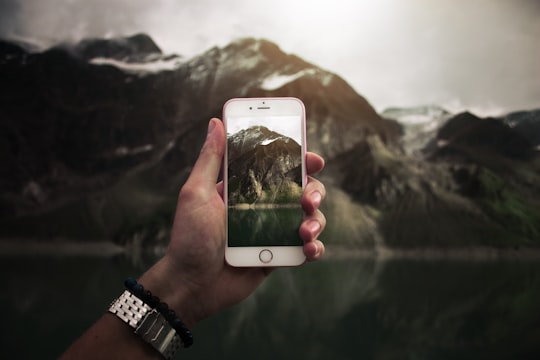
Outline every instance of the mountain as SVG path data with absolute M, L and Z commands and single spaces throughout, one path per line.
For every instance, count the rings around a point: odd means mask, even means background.
M 429 141 L 433 138 L 437 131 L 452 115 L 452 114 L 441 107 L 433 105 L 421 106 L 405 108 L 398 108 L 396 107 L 385 109 L 381 114 L 384 118 L 396 120 L 403 128 L 403 134 L 402 141 L 403 147 L 408 154 L 415 154 L 425 147 Z
M 137 62 L 153 60 L 163 55 L 161 50 L 149 35 L 143 34 L 137 34 L 124 38 L 102 39 L 84 39 L 78 43 L 64 46 L 60 45 L 57 47 L 64 47 L 74 55 L 82 59 L 89 61 L 96 58 L 101 58 L 114 59 L 129 62 Z
M 453 117 L 439 129 L 436 140 L 437 144 L 430 143 L 425 150 L 437 152 L 439 157 L 443 154 L 456 153 L 463 155 L 475 156 L 487 153 L 495 153 L 501 156 L 518 159 L 530 159 L 534 154 L 534 146 L 527 138 L 497 119 L 493 118 L 488 118 L 482 119 L 470 113 L 466 112 L 457 115 Z
M 92 192 L 106 188 L 130 172 L 136 172 L 158 161 L 169 151 L 180 131 L 183 122 L 176 116 L 180 104 L 172 94 L 180 92 L 175 79 L 167 76 L 137 76 L 112 66 L 94 65 L 79 55 L 81 46 L 70 49 L 65 45 L 52 48 L 43 52 L 33 53 L 5 42 L 0 45 L 0 75 L 3 80 L 0 86 L 0 142 L 3 146 L 0 156 L 3 165 L 0 186 L 2 190 L 0 213 L 4 216 L 16 216 L 47 211 L 80 197 L 86 192 Z M 125 39 L 126 42 L 139 42 L 138 37 Z M 110 48 L 105 46 L 104 53 L 111 54 Z
M 230 162 L 234 162 L 238 156 L 245 153 L 264 143 L 269 143 L 276 140 L 279 140 L 285 143 L 293 140 L 280 134 L 270 130 L 263 126 L 254 126 L 247 129 L 244 129 L 234 134 L 227 134 L 228 144 L 228 156 Z
M 119 243 L 166 243 L 179 187 L 187 177 L 204 139 L 208 118 L 221 115 L 222 106 L 229 98 L 257 96 L 294 96 L 302 99 L 307 109 L 307 149 L 322 154 L 328 165 L 318 177 L 326 184 L 328 196 L 322 207 L 328 220 L 328 242 L 370 247 L 465 246 L 539 246 L 540 234 L 540 162 L 536 136 L 537 112 L 510 113 L 507 117 L 483 119 L 469 113 L 452 115 L 437 106 L 387 110 L 381 115 L 342 78 L 294 55 L 283 52 L 277 45 L 262 39 L 243 38 L 223 47 L 215 47 L 190 59 L 174 54 L 164 54 L 149 36 L 141 35 L 115 39 L 88 39 L 76 44 L 61 44 L 45 50 L 11 41 L 0 41 L 0 238 L 29 239 L 113 239 Z M 261 186 L 276 187 L 278 171 L 262 160 L 269 152 L 281 154 L 292 165 L 292 143 L 261 128 L 233 141 L 248 149 L 243 160 L 258 170 L 237 189 L 248 202 Z M 285 172 L 287 180 L 299 180 L 294 166 Z
M 378 213 L 376 220 L 383 244 L 398 247 L 476 245 L 493 245 L 500 246 L 537 244 L 540 237 L 540 165 L 540 155 L 525 137 L 498 119 L 492 118 L 483 119 L 469 113 L 462 113 L 451 117 L 438 129 L 434 136 L 421 151 L 413 156 L 385 144 L 377 136 L 368 137 L 365 142 L 360 142 L 350 151 L 343 154 L 331 166 L 341 187 L 355 199 L 376 209 Z
M 115 238 L 139 229 L 152 229 L 144 238 L 161 235 L 174 209 L 174 194 L 185 179 L 203 141 L 208 118 L 221 115 L 222 106 L 228 98 L 255 96 L 300 96 L 307 108 L 307 142 L 310 150 L 318 152 L 329 160 L 348 150 L 371 133 L 390 143 L 399 137 L 399 124 L 381 118 L 363 97 L 358 94 L 341 78 L 299 58 L 281 51 L 277 45 L 265 40 L 247 38 L 238 40 L 222 48 L 216 47 L 191 59 L 163 54 L 148 36 L 138 35 L 120 39 L 89 39 L 76 44 L 63 44 L 41 51 L 9 41 L 0 42 L 0 158 L 3 165 L 0 171 L 0 237 L 20 237 Z
M 288 96 L 300 96 L 306 107 L 308 144 L 310 150 L 331 158 L 352 147 L 355 142 L 369 134 L 379 134 L 390 142 L 399 136 L 399 127 L 395 122 L 382 119 L 368 102 L 340 77 L 305 61 L 294 55 L 287 54 L 280 50 L 278 46 L 266 40 L 240 39 L 223 48 L 214 48 L 188 62 L 185 67 L 193 84 L 189 98 L 196 104 L 205 101 L 199 106 L 209 103 L 215 105 L 217 114 L 221 111 L 222 104 L 231 97 Z
M 530 142 L 538 149 L 540 145 L 540 109 L 536 109 L 538 110 L 511 112 L 502 118 L 502 121 L 524 137 Z
M 229 161 L 228 165 L 229 189 L 229 206 L 241 203 L 299 203 L 302 191 L 301 146 L 292 139 L 270 130 L 263 126 L 254 126 L 228 136 L 228 147 Z

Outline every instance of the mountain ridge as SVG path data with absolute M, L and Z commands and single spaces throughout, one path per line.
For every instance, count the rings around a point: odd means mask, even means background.
M 432 238 L 436 246 L 449 246 L 494 244 L 498 246 L 531 245 L 540 237 L 539 163 L 535 140 L 525 135 L 537 124 L 535 114 L 522 113 L 518 122 L 516 118 L 483 120 L 469 115 L 451 115 L 421 140 L 430 145 L 410 153 L 405 146 L 403 123 L 380 114 L 342 78 L 294 55 L 284 53 L 277 45 L 262 39 L 244 38 L 223 47 L 215 47 L 190 59 L 160 53 L 145 36 L 115 40 L 89 40 L 78 48 L 93 49 L 82 56 L 66 44 L 41 51 L 30 51 L 16 44 L 0 42 L 0 139 L 0 189 L 0 237 L 33 238 L 111 238 L 120 243 L 142 239 L 150 244 L 165 240 L 179 185 L 185 180 L 203 142 L 208 118 L 220 115 L 223 104 L 230 98 L 256 96 L 297 96 L 305 102 L 307 115 L 307 143 L 310 151 L 318 152 L 326 159 L 327 167 L 319 176 L 330 194 L 322 208 L 333 221 L 328 224 L 329 231 L 341 235 L 331 240 L 370 246 L 425 246 Z M 171 58 L 170 66 L 149 71 L 133 65 L 153 65 Z M 127 44 L 127 49 L 143 48 L 140 52 L 119 51 L 111 53 L 120 44 Z M 440 214 L 432 223 L 437 226 L 421 228 L 432 214 Z M 497 232 L 504 235 L 491 242 L 484 237 Z M 357 211 L 357 215 L 343 213 L 346 209 Z M 111 61 L 95 62 L 106 55 Z M 437 233 L 437 229 L 452 229 L 445 233 Z M 465 218 L 480 220 L 468 222 Z

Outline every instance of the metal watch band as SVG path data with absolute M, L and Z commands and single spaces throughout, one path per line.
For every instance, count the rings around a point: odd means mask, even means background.
M 135 329 L 135 333 L 142 337 L 142 339 L 151 345 L 167 359 L 172 359 L 177 350 L 184 346 L 180 337 L 164 317 L 161 313 L 151 308 L 136 296 L 127 290 L 123 294 L 112 303 L 108 311 L 113 313 L 131 327 Z
M 146 314 L 152 309 L 141 300 L 130 292 L 125 290 L 120 297 L 115 300 L 110 306 L 109 311 L 114 314 L 121 319 L 130 326 L 135 329 L 137 328 L 139 323 Z

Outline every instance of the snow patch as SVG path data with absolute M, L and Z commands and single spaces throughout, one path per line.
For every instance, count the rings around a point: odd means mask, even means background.
M 331 82 L 334 77 L 335 76 L 331 73 L 329 73 L 322 75 L 321 78 L 322 83 L 325 87 L 329 86 Z
M 166 60 L 158 60 L 150 62 L 138 63 L 134 63 L 108 58 L 97 57 L 90 60 L 90 63 L 96 65 L 107 65 L 114 66 L 118 68 L 128 72 L 143 73 L 155 73 L 163 71 L 167 71 L 176 70 L 182 63 L 179 58 L 175 58 Z
M 275 90 L 280 88 L 287 84 L 292 82 L 303 76 L 309 76 L 316 75 L 317 70 L 313 68 L 302 70 L 294 74 L 282 74 L 276 73 L 272 74 L 262 81 L 261 85 L 261 89 L 269 91 Z M 331 74 L 324 76 L 320 78 L 324 86 L 328 86 L 332 78 Z
M 433 121 L 433 117 L 429 115 L 417 114 L 413 114 L 409 115 L 406 115 L 399 118 L 399 121 L 405 124 L 411 124 L 409 125 L 420 124 L 425 124 L 430 122 Z
M 194 69 L 189 72 L 189 77 L 191 81 L 197 82 L 202 80 L 209 76 L 209 72 L 208 67 L 204 64 L 199 64 Z
M 123 146 L 116 148 L 114 152 L 114 155 L 118 157 L 129 156 L 137 155 L 138 154 L 148 152 L 153 150 L 154 146 L 151 144 L 145 144 L 147 145 L 137 146 L 139 147 L 130 148 Z
M 448 140 L 440 139 L 438 140 L 437 141 L 437 147 L 439 147 L 439 148 L 447 146 L 449 143 L 449 141 Z
M 278 139 L 273 138 L 275 139 L 269 139 L 263 140 L 260 144 L 264 146 L 269 144 L 277 140 Z
M 270 91 L 275 90 L 289 83 L 294 81 L 304 75 L 304 70 L 295 74 L 290 75 L 286 75 L 274 74 L 264 80 L 261 85 L 261 89 Z
M 385 110 L 381 115 L 386 118 L 393 119 L 403 125 L 404 131 L 404 135 L 402 139 L 406 153 L 411 154 L 419 153 L 428 143 L 435 135 L 436 131 L 453 115 L 443 108 L 435 105 L 422 106 L 407 108 L 390 108 Z M 446 146 L 442 142 L 439 146 Z

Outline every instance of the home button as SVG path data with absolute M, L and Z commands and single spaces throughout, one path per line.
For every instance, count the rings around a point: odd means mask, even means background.
M 267 249 L 265 249 L 261 251 L 259 255 L 259 258 L 261 262 L 266 264 L 272 261 L 273 257 L 273 255 L 271 251 Z

